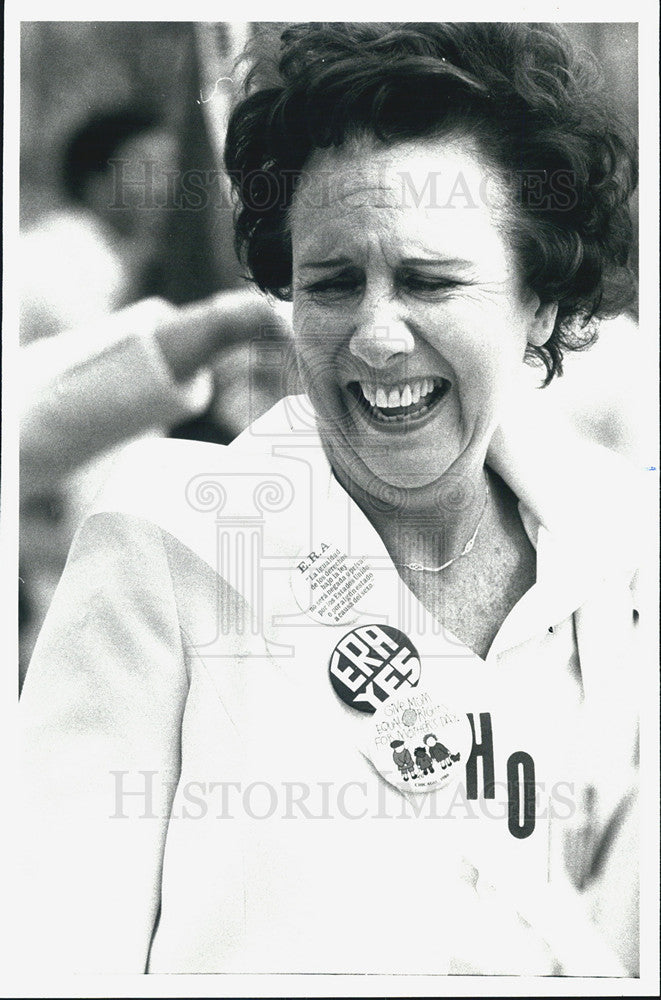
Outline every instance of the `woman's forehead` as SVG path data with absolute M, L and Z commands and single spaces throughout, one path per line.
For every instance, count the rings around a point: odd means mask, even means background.
M 294 200 L 315 207 L 331 204 L 371 203 L 376 207 L 382 204 L 391 207 L 412 206 L 433 209 L 446 206 L 456 208 L 460 199 L 477 204 L 484 200 L 481 191 L 487 183 L 494 183 L 496 174 L 474 144 L 457 138 L 444 137 L 426 139 L 389 146 L 366 140 L 341 146 L 315 150 L 305 163 Z
M 366 263 L 370 260 L 383 257 L 394 264 L 407 260 L 430 261 L 465 259 L 468 263 L 503 255 L 504 243 L 502 227 L 496 225 L 487 210 L 467 207 L 429 209 L 408 205 L 375 205 L 371 203 L 351 206 L 335 204 L 313 210 L 309 207 L 293 215 L 291 228 L 294 259 L 297 268 L 345 258 L 350 262 Z
M 378 225 L 356 210 L 356 225 L 331 224 L 326 227 L 320 219 L 315 227 L 304 231 L 294 230 L 292 235 L 295 266 L 301 272 L 309 271 L 311 275 L 324 268 L 353 264 L 364 266 L 382 261 L 389 266 L 451 264 L 454 268 L 468 272 L 484 258 L 494 260 L 494 251 L 503 249 L 499 233 L 479 225 L 462 226 L 457 216 L 450 217 L 451 224 L 444 227 L 430 224 L 424 232 L 421 226 L 396 225 L 391 219 L 388 226 L 380 215 Z
M 330 251 L 339 241 L 360 244 L 370 240 L 391 239 L 395 236 L 413 249 L 424 246 L 434 254 L 447 238 L 464 244 L 477 236 L 489 239 L 489 230 L 497 228 L 494 212 L 494 194 L 503 195 L 498 189 L 499 179 L 477 153 L 458 141 L 437 139 L 392 147 L 368 145 L 316 151 L 306 164 L 293 201 L 290 219 L 295 246 L 303 244 L 322 252 Z

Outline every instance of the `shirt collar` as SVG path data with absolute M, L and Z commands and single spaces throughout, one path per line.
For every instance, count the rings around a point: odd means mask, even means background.
M 563 620 L 580 607 L 596 589 L 618 574 L 632 575 L 639 561 L 635 535 L 636 485 L 631 467 L 615 453 L 581 438 L 560 420 L 541 419 L 535 408 L 506 421 L 496 430 L 486 459 L 517 496 L 522 523 L 537 554 L 536 583 L 517 604 L 501 627 L 489 655 L 510 647 Z M 283 442 L 291 440 L 291 433 L 303 435 L 309 461 L 316 451 L 324 473 L 317 482 L 323 483 L 323 495 L 333 508 L 340 495 L 347 501 L 348 496 L 335 478 L 313 424 L 313 414 L 305 396 L 285 398 L 251 429 L 260 438 L 260 424 L 269 443 L 281 434 Z M 350 501 L 356 509 L 353 521 L 373 555 L 388 556 L 379 537 L 358 507 Z

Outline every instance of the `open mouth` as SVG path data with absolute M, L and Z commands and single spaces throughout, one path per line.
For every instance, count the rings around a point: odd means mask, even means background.
M 388 386 L 363 382 L 350 382 L 348 388 L 364 410 L 375 422 L 392 425 L 405 424 L 424 419 L 440 402 L 450 388 L 450 382 L 444 378 L 426 377 L 403 382 Z

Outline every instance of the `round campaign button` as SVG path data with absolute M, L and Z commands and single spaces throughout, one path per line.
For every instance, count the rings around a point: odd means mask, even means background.
M 300 554 L 291 575 L 291 589 L 297 604 L 308 617 L 325 625 L 350 625 L 359 620 L 361 613 L 361 603 L 374 587 L 374 573 L 365 557 L 349 557 L 338 545 L 322 540 L 314 547 Z
M 404 633 L 389 625 L 368 624 L 354 629 L 344 635 L 334 648 L 329 664 L 329 675 L 334 690 L 345 703 L 358 710 L 367 713 L 375 713 L 386 700 L 401 689 L 410 691 L 414 689 L 420 678 L 420 658 L 415 646 Z
M 466 762 L 471 753 L 473 738 L 468 717 L 450 707 L 424 687 L 413 690 L 401 689 L 385 702 L 370 721 L 370 731 L 364 746 L 364 752 L 387 781 L 399 789 L 417 792 L 427 792 L 447 787 L 464 775 Z

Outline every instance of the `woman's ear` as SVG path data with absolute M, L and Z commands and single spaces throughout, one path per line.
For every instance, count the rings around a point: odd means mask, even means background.
M 542 303 L 537 300 L 538 304 L 532 316 L 528 331 L 527 340 L 530 345 L 536 347 L 541 347 L 547 342 L 551 335 L 555 325 L 558 309 L 558 302 Z

